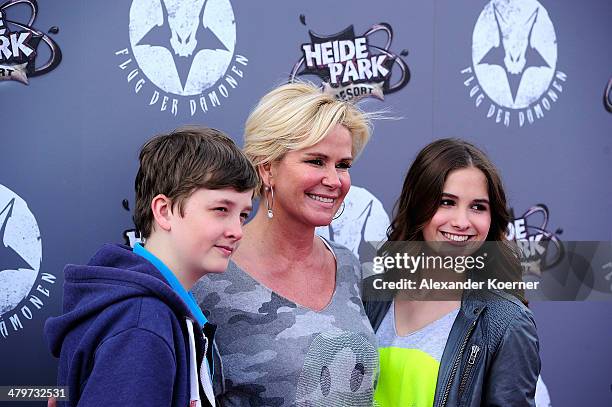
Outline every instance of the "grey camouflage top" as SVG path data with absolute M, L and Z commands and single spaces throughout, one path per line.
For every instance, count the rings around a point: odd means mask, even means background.
M 217 325 L 216 342 L 222 361 L 221 366 L 215 365 L 215 392 L 221 406 L 371 406 L 378 369 L 378 356 L 375 336 L 366 316 L 360 298 L 361 266 L 351 251 L 332 242 L 331 247 L 337 259 L 336 286 L 330 303 L 321 311 L 315 312 L 278 295 L 252 278 L 231 261 L 225 273 L 207 275 L 195 284 L 193 293 L 210 322 Z

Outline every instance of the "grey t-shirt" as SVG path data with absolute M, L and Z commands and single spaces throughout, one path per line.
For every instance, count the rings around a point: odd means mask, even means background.
M 336 287 L 330 303 L 321 311 L 315 312 L 280 296 L 256 281 L 231 261 L 225 273 L 207 275 L 195 284 L 193 293 L 210 322 L 217 325 L 216 342 L 222 361 L 221 366 L 215 366 L 215 391 L 222 406 L 371 406 L 378 367 L 378 358 L 375 336 L 365 314 L 360 297 L 361 267 L 351 251 L 332 242 L 330 246 L 336 258 Z
M 450 331 L 459 311 L 459 307 L 453 310 L 422 328 L 408 335 L 403 336 L 399 336 L 396 331 L 394 309 L 396 304 L 392 303 L 379 328 L 376 334 L 380 348 L 394 347 L 406 349 L 417 349 L 429 355 L 439 363 L 441 359 Z

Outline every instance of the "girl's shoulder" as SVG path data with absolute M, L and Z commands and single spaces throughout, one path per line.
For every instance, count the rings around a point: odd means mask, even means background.
M 533 337 L 537 342 L 536 324 L 531 310 L 516 297 L 503 291 L 493 290 L 482 290 L 466 296 L 462 304 L 462 308 L 464 312 L 473 312 L 481 307 L 482 311 L 480 319 L 486 328 L 487 333 L 489 337 L 491 347 L 495 350 L 509 333 Z
M 495 319 L 500 321 L 500 323 L 508 323 L 517 318 L 522 318 L 533 319 L 532 313 L 529 309 L 520 299 L 513 295 L 504 291 L 498 290 L 489 290 L 486 289 L 467 292 L 464 296 L 462 303 L 462 309 L 470 311 L 476 310 L 480 308 L 487 311 L 483 315 L 489 319 Z

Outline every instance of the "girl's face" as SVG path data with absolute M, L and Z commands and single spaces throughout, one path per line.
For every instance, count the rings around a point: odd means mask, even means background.
M 483 172 L 476 167 L 468 167 L 451 171 L 445 181 L 441 200 L 435 214 L 425 226 L 422 232 L 425 241 L 437 241 L 448 242 L 455 245 L 462 245 L 471 242 L 481 242 L 486 240 L 491 224 L 491 218 L 487 180 Z

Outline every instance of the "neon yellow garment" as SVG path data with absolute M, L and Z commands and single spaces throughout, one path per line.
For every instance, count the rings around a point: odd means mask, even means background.
M 380 375 L 374 399 L 377 405 L 381 407 L 431 407 L 433 404 L 439 367 L 440 363 L 430 355 L 418 349 L 406 349 L 395 347 L 379 348 Z
M 374 398 L 376 406 L 385 407 L 432 407 L 435 395 L 438 373 L 443 352 L 453 323 L 459 311 L 458 308 L 426 326 L 405 336 L 398 336 L 395 325 L 394 304 L 392 304 L 377 330 L 376 334 L 379 344 L 379 356 L 380 376 Z

